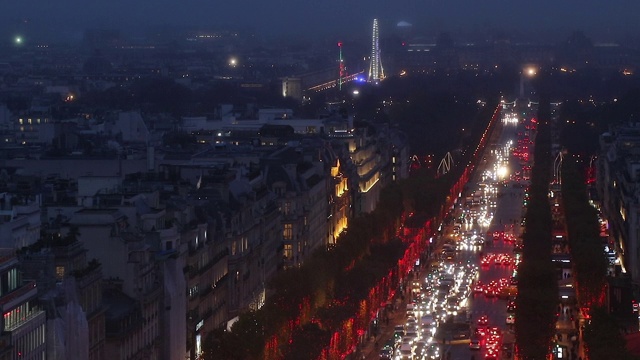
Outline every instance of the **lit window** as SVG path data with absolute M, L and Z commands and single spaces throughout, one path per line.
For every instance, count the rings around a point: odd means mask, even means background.
M 189 289 L 189 296 L 193 298 L 199 294 L 199 286 L 197 285 L 195 285 Z
M 284 224 L 283 237 L 284 240 L 291 240 L 293 236 L 293 231 L 292 224 L 290 223 L 286 224 Z
M 65 270 L 64 266 L 56 266 L 56 277 L 58 280 L 62 280 L 63 279 L 65 274 Z
M 288 259 L 291 259 L 293 256 L 293 248 L 292 244 L 285 244 L 284 247 L 284 257 Z

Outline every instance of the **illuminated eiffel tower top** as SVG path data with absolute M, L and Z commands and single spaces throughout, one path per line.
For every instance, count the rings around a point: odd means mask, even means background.
M 384 73 L 382 65 L 380 56 L 379 39 L 379 35 L 378 20 L 374 19 L 373 23 L 372 40 L 372 46 L 370 60 L 370 65 L 368 77 L 369 82 L 378 83 L 385 78 Z

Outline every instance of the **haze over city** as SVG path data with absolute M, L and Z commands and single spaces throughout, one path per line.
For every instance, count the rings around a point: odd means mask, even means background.
M 638 0 L 530 0 L 314 0 L 26 0 L 1 3 L 0 10 L 0 315 L 0 360 L 572 360 L 640 360 L 640 33 Z
M 640 28 L 636 20 L 640 5 L 637 1 L 617 0 L 604 2 L 595 0 L 583 1 L 511 1 L 489 0 L 485 1 L 465 0 L 444 1 L 426 0 L 411 0 L 389 1 L 384 0 L 322 1 L 300 0 L 177 1 L 173 0 L 143 1 L 114 0 L 89 2 L 77 0 L 57 2 L 35 0 L 5 2 L 0 13 L 0 31 L 5 42 L 18 35 L 47 40 L 66 41 L 79 41 L 86 28 L 109 28 L 136 35 L 146 34 L 147 29 L 157 26 L 195 27 L 232 27 L 248 29 L 266 37 L 285 37 L 321 38 L 326 35 L 347 38 L 367 33 L 372 18 L 378 17 L 383 25 L 393 25 L 400 21 L 408 21 L 417 29 L 434 32 L 475 33 L 496 29 L 540 36 L 566 36 L 570 31 L 581 30 L 599 41 L 617 40 L 638 32 Z

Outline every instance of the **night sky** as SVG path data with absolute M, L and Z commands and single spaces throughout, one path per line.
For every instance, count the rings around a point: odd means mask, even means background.
M 293 34 L 302 34 L 308 37 L 339 36 L 360 36 L 369 32 L 371 19 L 378 17 L 383 25 L 392 26 L 403 20 L 428 31 L 471 32 L 485 29 L 516 30 L 520 32 L 552 31 L 563 37 L 573 30 L 582 30 L 591 36 L 604 38 L 640 32 L 637 19 L 640 12 L 640 0 L 511 0 L 268 0 L 56 0 L 5 0 L 0 6 L 0 35 L 10 38 L 22 32 L 32 37 L 48 37 L 67 40 L 79 40 L 85 28 L 105 28 L 140 34 L 147 28 L 160 25 L 196 27 L 210 27 L 235 25 L 240 28 L 248 27 L 259 33 L 274 36 L 289 36 Z

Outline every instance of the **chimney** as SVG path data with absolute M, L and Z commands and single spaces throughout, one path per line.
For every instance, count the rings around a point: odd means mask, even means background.
M 147 149 L 147 170 L 150 172 L 155 170 L 155 150 L 153 146 L 148 146 Z

